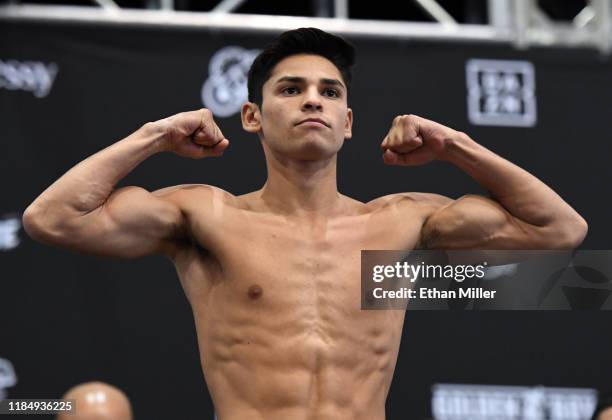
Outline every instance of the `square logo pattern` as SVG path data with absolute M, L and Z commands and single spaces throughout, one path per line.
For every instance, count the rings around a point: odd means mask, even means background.
M 468 117 L 470 122 L 475 125 L 504 126 L 529 127 L 534 126 L 537 120 L 535 87 L 535 73 L 533 65 L 526 61 L 471 59 L 466 62 L 466 77 L 468 96 Z

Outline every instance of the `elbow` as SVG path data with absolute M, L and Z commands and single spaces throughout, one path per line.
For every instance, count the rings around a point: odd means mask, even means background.
M 588 232 L 588 224 L 585 219 L 578 215 L 577 216 L 577 220 L 575 224 L 574 241 L 574 248 L 575 248 L 581 245 L 586 237 Z
M 44 235 L 44 228 L 42 222 L 42 218 L 39 211 L 38 211 L 31 204 L 24 212 L 22 216 L 22 225 L 24 229 L 28 236 L 35 240 L 40 241 Z
M 558 248 L 563 249 L 574 249 L 580 246 L 583 242 L 588 232 L 588 224 L 585 219 L 578 215 L 571 221 L 564 223 L 557 236 L 558 238 Z
M 22 216 L 22 224 L 23 228 L 30 238 L 39 242 L 48 243 L 52 243 L 57 237 L 57 231 L 45 216 L 45 212 L 39 208 L 31 204 L 24 212 Z
M 27 234 L 28 234 L 31 238 L 38 228 L 37 225 L 37 217 L 34 210 L 31 204 L 24 212 L 22 216 L 22 225 Z

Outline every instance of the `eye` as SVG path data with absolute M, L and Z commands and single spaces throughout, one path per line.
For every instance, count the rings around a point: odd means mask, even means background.
M 293 86 L 288 86 L 290 87 L 283 88 L 281 92 L 288 95 L 294 95 L 298 93 L 299 93 L 299 89 L 297 87 Z
M 331 97 L 339 97 L 340 95 L 339 91 L 337 89 L 331 88 L 326 88 L 324 91 L 324 95 Z

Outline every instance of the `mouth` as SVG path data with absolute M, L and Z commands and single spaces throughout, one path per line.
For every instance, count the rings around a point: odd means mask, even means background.
M 323 120 L 318 118 L 308 118 L 297 123 L 296 126 L 299 125 L 305 125 L 303 124 L 310 125 L 321 125 L 330 128 L 329 124 Z

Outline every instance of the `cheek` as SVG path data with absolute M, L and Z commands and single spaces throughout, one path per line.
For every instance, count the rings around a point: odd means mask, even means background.
M 287 107 L 279 106 L 276 104 L 271 104 L 265 110 L 262 115 L 262 122 L 266 122 L 269 127 L 276 126 L 280 126 L 284 125 L 282 120 L 286 118 Z
M 338 130 L 344 132 L 347 121 L 346 110 L 341 112 L 340 112 L 337 118 L 337 126 Z
M 276 133 L 284 133 L 286 130 L 286 124 L 281 120 L 280 116 L 270 114 L 265 120 L 262 120 L 262 129 L 266 131 L 267 134 Z
M 283 112 L 277 112 L 274 110 L 265 111 L 265 115 L 262 115 L 261 124 L 262 132 L 266 134 L 263 135 L 270 141 L 275 141 L 275 139 L 281 139 L 287 137 L 289 129 L 287 121 L 288 119 L 286 115 L 283 115 Z

